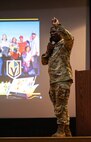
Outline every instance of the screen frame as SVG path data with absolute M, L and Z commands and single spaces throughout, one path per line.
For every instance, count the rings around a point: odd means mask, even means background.
M 3 18 L 1 20 L 0 18 L 0 22 L 29 22 L 27 21 L 32 22 L 34 22 L 38 21 L 39 23 L 39 30 L 38 28 L 39 32 L 39 39 L 40 37 L 40 22 L 38 18 L 5 18 L 7 19 Z M 39 45 L 40 47 L 40 43 L 39 41 Z M 8 78 L 11 80 L 13 79 Z M 40 53 L 40 48 L 39 51 Z M 7 78 L 7 77 L 6 76 L 6 78 Z M 38 92 L 38 94 L 39 94 L 39 93 Z

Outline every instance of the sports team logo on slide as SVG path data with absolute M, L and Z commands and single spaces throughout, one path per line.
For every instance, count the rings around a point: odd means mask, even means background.
M 7 60 L 6 65 L 6 67 L 7 65 L 6 70 L 7 68 L 6 73 L 9 77 L 14 79 L 15 78 L 19 77 L 21 74 L 21 61 L 19 60 Z

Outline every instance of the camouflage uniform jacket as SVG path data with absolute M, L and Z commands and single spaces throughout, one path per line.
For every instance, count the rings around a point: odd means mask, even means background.
M 62 82 L 70 80 L 73 80 L 72 69 L 70 63 L 70 56 L 73 44 L 74 39 L 72 35 L 63 27 L 59 24 L 57 28 L 55 27 L 53 27 L 49 30 L 51 31 L 55 29 L 58 33 L 59 31 L 61 36 L 62 36 L 62 40 L 61 40 L 57 43 L 55 45 L 53 52 L 48 61 L 48 72 L 50 77 L 50 81 L 51 85 L 53 83 Z

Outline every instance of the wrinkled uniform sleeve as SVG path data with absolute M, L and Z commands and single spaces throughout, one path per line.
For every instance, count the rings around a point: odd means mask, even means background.
M 42 53 L 41 60 L 42 65 L 47 65 L 48 63 L 49 57 L 48 59 L 47 53 L 44 53 L 43 55 Z
M 55 29 L 55 31 L 60 33 L 61 37 L 64 39 L 65 47 L 69 50 L 71 50 L 73 46 L 74 38 L 71 33 L 60 24 L 56 27 L 51 27 L 50 32 L 54 31 Z
M 52 54 L 54 47 L 54 45 L 53 44 L 49 42 L 47 46 L 47 49 L 45 53 L 44 54 L 43 53 L 41 57 L 41 61 L 43 65 L 47 65 L 48 63 L 48 61 L 49 59 Z

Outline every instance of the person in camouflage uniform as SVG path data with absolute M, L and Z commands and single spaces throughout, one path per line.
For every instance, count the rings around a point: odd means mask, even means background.
M 50 41 L 48 44 L 46 53 L 44 53 L 41 57 L 41 61 L 43 65 L 47 65 L 48 63 L 48 71 L 50 79 L 50 86 L 49 95 L 54 107 L 54 111 L 57 118 L 57 123 L 58 125 L 57 132 L 51 136 L 59 137 L 72 136 L 71 133 L 69 126 L 70 122 L 69 116 L 68 113 L 68 103 L 70 92 L 70 88 L 73 81 L 72 69 L 70 63 L 70 57 L 74 39 L 70 32 L 67 30 L 60 24 L 58 19 L 57 18 L 53 18 L 52 21 L 52 25 L 53 25 L 50 29 Z

